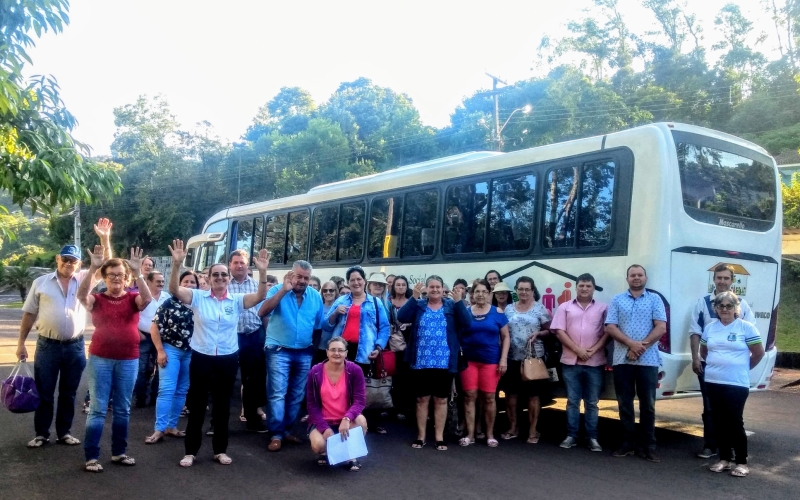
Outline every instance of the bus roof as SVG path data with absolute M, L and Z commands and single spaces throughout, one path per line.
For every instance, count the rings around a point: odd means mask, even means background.
M 603 138 L 609 136 L 650 134 L 656 129 L 665 135 L 674 130 L 701 134 L 752 149 L 768 155 L 760 146 L 732 135 L 702 127 L 678 123 L 654 123 L 613 133 L 558 143 L 506 153 L 486 151 L 469 152 L 408 165 L 362 177 L 325 184 L 312 188 L 306 193 L 287 197 L 235 206 L 219 211 L 207 221 L 206 226 L 219 220 L 260 214 L 265 212 L 289 210 L 296 207 L 342 199 L 444 180 L 467 176 L 487 171 L 498 170 L 601 150 L 603 146 Z

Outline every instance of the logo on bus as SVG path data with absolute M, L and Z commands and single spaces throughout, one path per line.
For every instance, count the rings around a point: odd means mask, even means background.
M 755 318 L 760 319 L 770 319 L 771 315 L 771 313 L 769 312 L 754 312 L 754 314 Z
M 742 265 L 723 262 L 719 262 L 709 268 L 709 280 L 707 290 L 708 293 L 713 293 L 714 289 L 714 269 L 720 265 L 726 265 L 732 268 L 735 274 L 734 277 L 734 282 L 731 287 L 731 289 L 738 297 L 746 296 L 747 290 L 747 281 L 750 274 Z
M 745 223 L 743 222 L 735 222 L 727 220 L 723 218 L 719 218 L 718 225 L 725 227 L 739 229 L 745 229 Z

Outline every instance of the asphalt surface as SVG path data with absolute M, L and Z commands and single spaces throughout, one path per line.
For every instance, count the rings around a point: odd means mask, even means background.
M 744 411 L 746 427 L 752 434 L 749 439 L 751 476 L 741 479 L 705 470 L 713 461 L 694 458 L 694 453 L 702 446 L 700 414 L 702 405 L 698 398 L 657 403 L 659 453 L 663 463 L 654 464 L 637 457 L 614 458 L 610 455 L 621 427 L 614 418 L 616 402 L 603 401 L 599 438 L 606 451 L 596 454 L 583 447 L 566 450 L 557 447 L 565 432 L 564 413 L 559 409 L 544 409 L 539 427 L 543 435 L 539 445 L 528 445 L 523 440 L 504 441 L 494 450 L 481 442 L 463 449 L 451 437 L 449 451 L 435 451 L 431 431 L 426 448 L 417 451 L 409 446 L 416 433 L 408 422 L 387 421 L 388 435 L 367 435 L 369 455 L 362 460 L 364 467 L 360 472 L 349 472 L 339 467 L 317 466 L 308 446 L 287 444 L 280 453 L 267 452 L 268 436 L 246 433 L 238 419 L 239 399 L 234 401 L 230 424 L 232 430 L 228 452 L 235 462 L 226 467 L 212 461 L 210 438 L 205 438 L 195 466 L 185 470 L 177 465 L 184 453 L 182 440 L 173 438 L 154 445 L 144 445 L 143 438 L 153 431 L 154 408 L 132 409 L 128 453 L 138 461 L 135 467 L 114 466 L 110 461 L 110 415 L 102 440 L 102 475 L 83 472 L 83 446 L 48 445 L 40 449 L 28 450 L 24 444 L 33 437 L 32 414 L 17 415 L 0 408 L 0 499 L 80 499 L 104 497 L 119 499 L 160 498 L 179 499 L 268 498 L 293 499 L 401 499 L 424 498 L 448 499 L 607 498 L 612 499 L 740 498 L 777 499 L 800 498 L 800 390 L 779 387 L 800 378 L 798 372 L 778 372 L 771 391 L 752 394 Z M 0 376 L 4 377 L 11 371 L 19 311 L 0 310 Z M 83 440 L 85 415 L 77 411 L 72 433 Z M 505 426 L 502 414 L 498 419 L 498 428 Z M 79 394 L 85 394 L 86 384 L 84 379 Z

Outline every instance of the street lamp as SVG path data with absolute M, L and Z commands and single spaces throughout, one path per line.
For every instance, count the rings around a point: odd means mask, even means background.
M 238 150 L 238 171 L 237 194 L 237 205 L 240 204 L 241 175 L 242 159 L 242 148 L 247 144 L 243 142 L 239 143 L 235 142 L 233 144 L 234 148 Z
M 528 114 L 532 111 L 533 107 L 529 104 L 520 108 L 514 109 L 508 117 L 502 126 L 498 130 L 496 139 L 497 143 L 497 150 L 502 152 L 503 145 L 502 132 L 508 124 L 510 120 L 516 112 L 522 111 L 524 114 Z

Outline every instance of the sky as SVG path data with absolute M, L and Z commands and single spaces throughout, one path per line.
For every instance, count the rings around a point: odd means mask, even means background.
M 397 0 L 309 0 L 298 2 L 246 0 L 71 0 L 70 24 L 61 35 L 46 34 L 29 53 L 35 63 L 26 68 L 25 75 L 52 74 L 58 79 L 66 106 L 79 120 L 74 136 L 92 147 L 93 156 L 108 154 L 114 137 L 113 108 L 135 102 L 137 96 L 163 94 L 184 130 L 206 119 L 223 141 L 236 141 L 242 135 L 259 109 L 283 87 L 299 86 L 309 91 L 317 103 L 325 102 L 341 83 L 363 77 L 411 97 L 424 124 L 442 128 L 463 98 L 492 85 L 486 71 L 511 83 L 541 74 L 535 70 L 537 47 L 543 35 L 564 36 L 566 21 L 582 17 L 582 10 L 593 5 L 592 0 L 560 0 L 556 2 L 525 0 Z M 718 35 L 713 24 L 714 16 L 728 0 L 689 2 L 704 28 L 705 41 L 709 48 Z M 760 51 L 774 51 L 774 28 L 755 0 L 734 0 L 759 31 L 766 31 L 771 37 Z M 620 9 L 630 27 L 637 33 L 658 27 L 637 0 L 620 0 Z

